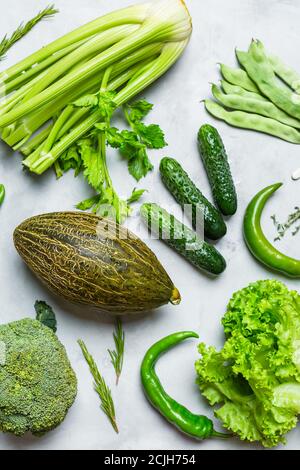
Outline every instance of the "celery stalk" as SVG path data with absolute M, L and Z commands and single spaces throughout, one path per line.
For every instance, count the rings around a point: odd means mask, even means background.
M 113 12 L 75 30 L 56 40 L 0 74 L 0 92 L 7 95 L 0 103 L 0 130 L 2 139 L 14 148 L 19 149 L 26 157 L 23 163 L 31 171 L 40 175 L 53 165 L 58 176 L 62 174 L 66 156 L 59 158 L 72 147 L 71 157 L 74 169 L 79 162 L 79 172 L 81 161 L 76 159 L 76 143 L 80 138 L 89 139 L 94 127 L 98 123 L 101 153 L 105 159 L 105 142 L 113 111 L 135 97 L 167 71 L 179 58 L 188 44 L 192 29 L 191 19 L 183 0 L 149 0 L 148 2 Z M 101 107 L 106 108 L 110 105 L 108 114 L 102 113 Z M 111 182 L 110 189 L 115 193 Z M 106 180 L 111 181 L 107 173 Z M 81 99 L 78 106 L 77 99 Z

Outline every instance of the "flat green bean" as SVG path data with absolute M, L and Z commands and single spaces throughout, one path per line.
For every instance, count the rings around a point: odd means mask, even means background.
M 236 51 L 237 57 L 240 63 L 245 69 L 249 76 L 256 84 L 262 93 L 266 96 L 278 107 L 295 118 L 300 119 L 300 95 L 297 94 L 291 91 L 286 87 L 280 85 L 277 80 L 271 64 L 266 55 L 262 44 L 258 41 L 253 40 L 251 44 L 248 52 Z
M 295 128 L 300 128 L 300 121 L 290 116 L 280 109 L 278 108 L 272 103 L 268 101 L 263 101 L 238 95 L 232 94 L 224 94 L 216 85 L 212 85 L 212 93 L 215 99 L 227 107 L 236 110 L 244 111 L 261 115 L 270 118 L 274 119 L 282 123 Z
M 281 79 L 294 90 L 298 94 L 300 94 L 300 74 L 290 67 L 283 63 L 279 57 L 272 55 L 267 55 L 272 67 L 276 75 Z
M 238 69 L 231 68 L 223 64 L 220 64 L 220 70 L 223 77 L 226 80 L 231 84 L 239 86 L 248 91 L 259 93 L 259 90 L 253 81 L 252 81 L 244 70 L 238 68 Z
M 233 94 L 245 97 L 251 98 L 262 101 L 269 101 L 267 98 L 258 93 L 249 91 L 237 85 L 233 85 L 225 80 L 221 80 L 221 85 L 226 94 Z
M 293 128 L 270 118 L 264 117 L 257 114 L 252 114 L 241 111 L 226 111 L 222 106 L 211 100 L 206 100 L 204 101 L 206 109 L 210 114 L 219 119 L 224 121 L 228 124 L 240 128 L 254 130 L 275 136 L 292 143 L 300 144 L 300 132 Z

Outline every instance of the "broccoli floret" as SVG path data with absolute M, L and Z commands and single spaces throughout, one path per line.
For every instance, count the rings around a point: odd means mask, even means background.
M 35 435 L 41 435 L 55 428 L 63 421 L 77 394 L 77 379 L 68 359 L 65 349 L 51 329 L 36 320 L 24 319 L 5 325 L 0 325 L 0 341 L 2 356 L 0 363 L 0 431 L 7 432 L 20 436 L 29 431 Z

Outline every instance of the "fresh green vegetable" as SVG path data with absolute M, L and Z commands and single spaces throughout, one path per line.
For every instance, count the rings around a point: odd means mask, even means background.
M 256 97 L 252 98 L 235 94 L 224 94 L 217 86 L 213 84 L 212 87 L 212 93 L 215 99 L 220 102 L 224 106 L 232 109 L 244 111 L 254 113 L 274 119 L 282 123 L 295 128 L 300 128 L 300 121 L 290 116 L 272 103 L 266 100 L 257 99 Z
M 57 161 L 59 171 L 65 171 L 72 167 L 78 172 L 83 167 L 84 175 L 98 195 L 81 202 L 76 207 L 81 210 L 88 210 L 92 208 L 94 212 L 101 216 L 109 216 L 119 223 L 123 221 L 131 212 L 130 204 L 139 200 L 145 190 L 134 191 L 127 201 L 120 200 L 113 186 L 107 165 L 106 148 L 106 143 L 115 148 L 119 148 L 122 154 L 128 161 L 129 171 L 138 181 L 154 168 L 147 155 L 147 148 L 159 148 L 165 145 L 163 133 L 158 125 L 146 126 L 141 120 L 146 116 L 153 106 L 145 100 L 141 100 L 126 106 L 125 113 L 128 121 L 134 126 L 132 131 L 124 130 L 120 132 L 116 127 L 110 127 L 110 119 L 115 106 L 112 100 L 115 95 L 111 92 L 103 92 L 97 95 L 88 95 L 74 103 L 77 107 L 88 108 L 93 106 L 100 107 L 105 113 L 106 124 L 96 124 L 93 131 L 89 137 L 80 140 L 64 155 Z M 101 88 L 105 90 L 105 83 Z
M 110 135 L 108 139 L 109 144 L 120 148 L 121 154 L 128 159 L 128 166 L 130 174 L 138 181 L 150 171 L 154 168 L 150 161 L 147 154 L 147 149 L 161 149 L 167 145 L 164 137 L 164 133 L 158 125 L 154 124 L 146 126 L 142 121 L 152 109 L 153 105 L 144 100 L 140 100 L 132 104 L 124 106 L 124 110 L 127 121 L 132 129 L 131 132 L 125 131 L 116 135 Z
M 286 65 L 278 58 L 267 53 L 262 43 L 257 40 L 253 40 L 249 48 L 248 52 L 236 51 L 237 58 L 242 68 L 238 69 L 232 69 L 222 64 L 221 73 L 224 79 L 221 84 L 225 94 L 213 84 L 212 92 L 218 103 L 208 100 L 204 102 L 209 113 L 233 126 L 266 133 L 296 144 L 300 144 L 300 113 L 299 109 L 300 99 L 300 75 L 291 68 Z M 228 112 L 228 108 L 234 110 Z M 280 78 L 284 83 L 280 83 Z
M 94 388 L 100 399 L 101 403 L 100 409 L 105 413 L 109 420 L 112 426 L 116 433 L 119 433 L 116 418 L 115 408 L 110 388 L 108 387 L 95 362 L 93 358 L 88 351 L 85 344 L 82 340 L 78 340 L 78 343 L 82 351 L 82 353 L 88 365 L 94 380 Z
M 115 346 L 115 350 L 108 350 L 111 360 L 111 362 L 115 370 L 116 374 L 116 383 L 118 386 L 120 376 L 122 371 L 124 359 L 125 336 L 121 321 L 118 317 L 117 321 L 116 330 L 113 335 Z
M 300 96 L 277 83 L 276 77 L 271 64 L 266 55 L 263 44 L 259 41 L 253 39 L 248 52 L 236 51 L 237 58 L 246 71 L 249 77 L 255 82 L 262 94 L 268 97 L 274 104 L 287 113 L 295 118 L 300 119 L 300 112 L 299 108 L 300 100 Z
M 214 200 L 222 213 L 227 216 L 236 214 L 237 209 L 237 196 L 225 148 L 217 129 L 207 124 L 201 127 L 198 134 L 198 141 L 200 153 L 209 179 L 213 194 Z
M 241 69 L 234 69 L 229 67 L 224 64 L 220 64 L 220 70 L 223 77 L 228 82 L 234 85 L 235 85 L 239 86 L 248 91 L 257 93 L 260 91 L 259 90 L 255 84 L 249 77 L 245 71 Z
M 263 101 L 264 102 L 268 101 L 268 99 L 257 92 L 248 91 L 240 86 L 236 85 L 233 85 L 225 80 L 221 80 L 221 85 L 226 94 L 231 95 L 237 95 L 241 97 L 246 98 Z
M 275 446 L 285 442 L 285 434 L 297 425 L 297 417 L 300 413 L 300 365 L 299 361 L 300 303 L 300 297 L 297 292 L 288 290 L 286 286 L 275 280 L 256 282 L 234 294 L 228 306 L 227 311 L 222 321 L 226 338 L 224 348 L 218 353 L 214 347 L 206 347 L 203 343 L 198 347 L 202 358 L 196 363 L 197 379 L 201 392 L 215 409 L 215 415 L 227 429 L 237 434 L 241 439 L 253 442 L 257 441 L 267 447 Z
M 216 432 L 213 427 L 213 422 L 205 416 L 195 415 L 182 405 L 178 403 L 167 394 L 163 388 L 156 374 L 155 367 L 157 361 L 161 355 L 179 343 L 188 338 L 198 338 L 199 336 L 193 332 L 180 332 L 169 335 L 156 343 L 147 351 L 141 366 L 141 377 L 142 383 L 146 396 L 150 402 L 170 423 L 174 425 L 182 432 L 196 439 L 203 440 L 212 437 L 227 437 L 227 435 L 222 433 Z
M 55 333 L 56 333 L 57 329 L 57 324 L 56 317 L 51 306 L 49 306 L 46 302 L 42 301 L 36 301 L 34 307 L 35 307 L 36 315 L 36 319 L 39 321 L 44 325 L 48 327 Z
M 77 383 L 75 374 L 72 369 L 66 353 L 65 349 L 51 329 L 43 325 L 40 321 L 29 319 L 25 319 L 0 326 L 0 341 L 5 347 L 5 360 L 0 365 L 0 430 L 20 436 L 29 431 L 36 435 L 41 435 L 55 428 L 64 420 L 68 410 L 74 402 L 77 391 Z
M 192 181 L 179 163 L 174 159 L 165 157 L 161 160 L 160 167 L 161 178 L 165 185 L 184 210 L 188 204 L 193 207 L 191 209 L 192 223 L 193 227 L 195 230 L 199 229 L 199 221 L 204 223 L 204 232 L 207 237 L 213 240 L 217 240 L 225 235 L 227 230 L 223 219 L 220 213 L 205 197 Z
M 2 139 L 15 150 L 19 149 L 27 156 L 23 163 L 32 172 L 40 175 L 52 166 L 59 177 L 66 169 L 74 168 L 77 175 L 82 170 L 89 183 L 98 194 L 79 205 L 80 209 L 94 208 L 101 215 L 107 211 L 103 206 L 111 206 L 117 221 L 121 222 L 129 213 L 128 202 L 119 198 L 108 173 L 106 161 L 106 143 L 119 147 L 128 160 L 130 173 L 138 180 L 152 168 L 146 153 L 146 148 L 157 148 L 165 144 L 161 130 L 156 125 L 146 126 L 140 121 L 150 109 L 148 103 L 125 107 L 125 112 L 133 131 L 119 132 L 111 126 L 111 119 L 116 109 L 126 104 L 167 71 L 176 61 L 187 46 L 192 29 L 190 16 L 182 0 L 155 0 L 150 3 L 143 3 L 108 14 L 62 37 L 0 74 L 0 80 L 9 94 L 0 104 L 0 126 Z
M 289 214 L 289 215 L 286 222 L 284 223 L 279 223 L 275 215 L 272 215 L 271 218 L 272 219 L 278 235 L 275 239 L 274 241 L 280 241 L 285 235 L 287 231 L 297 223 L 300 219 L 300 207 L 296 206 L 293 213 Z M 293 237 L 294 236 L 298 233 L 300 229 L 300 225 L 297 225 L 292 232 Z
M 277 184 L 274 184 L 260 191 L 251 201 L 247 208 L 244 219 L 244 235 L 246 243 L 253 256 L 268 267 L 285 275 L 291 277 L 300 278 L 300 260 L 295 259 L 287 256 L 278 251 L 266 238 L 261 227 L 261 217 L 265 206 L 270 197 L 282 186 L 282 182 Z
M 300 92 L 300 77 L 299 73 L 294 70 L 290 67 L 283 63 L 281 59 L 277 56 L 271 55 L 268 54 L 268 58 L 273 69 L 276 75 L 280 78 L 295 91 L 298 93 Z
M 5 198 L 5 188 L 3 184 L 0 184 L 0 207 L 3 203 Z
M 257 114 L 248 113 L 241 111 L 227 111 L 221 106 L 215 102 L 209 99 L 204 101 L 206 110 L 215 117 L 226 122 L 226 123 L 235 127 L 254 130 L 275 136 L 292 143 L 300 144 L 300 132 L 293 128 L 270 118 L 267 118 Z
M 192 230 L 187 227 L 168 212 L 157 205 L 146 203 L 141 208 L 141 216 L 143 220 L 147 225 L 149 230 L 155 234 L 169 246 L 180 254 L 188 261 L 198 269 L 202 270 L 215 275 L 221 274 L 226 268 L 226 262 L 221 254 L 217 251 L 215 247 L 207 243 Z
M 49 5 L 45 9 L 41 11 L 33 18 L 26 23 L 21 23 L 11 36 L 9 38 L 6 34 L 0 43 L 0 61 L 4 59 L 6 53 L 15 43 L 21 39 L 26 35 L 33 29 L 35 25 L 39 23 L 42 19 L 49 18 L 59 12 L 53 5 Z
M 89 305 L 106 312 L 118 315 L 152 310 L 170 302 L 174 304 L 180 303 L 180 294 L 173 284 L 170 278 L 154 254 L 138 237 L 109 219 L 104 219 L 94 215 L 77 212 L 47 214 L 34 217 L 23 222 L 14 232 L 14 240 L 17 251 L 30 268 L 43 282 L 50 290 L 67 300 L 78 304 Z

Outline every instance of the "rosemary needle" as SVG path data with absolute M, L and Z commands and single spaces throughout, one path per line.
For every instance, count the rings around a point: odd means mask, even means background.
M 43 10 L 38 13 L 35 17 L 30 20 L 24 25 L 23 21 L 9 38 L 6 34 L 0 43 L 0 61 L 3 60 L 6 53 L 13 45 L 31 31 L 33 27 L 43 19 L 51 17 L 58 12 L 54 5 L 49 5 Z
M 116 385 L 118 385 L 119 380 L 122 370 L 124 359 L 125 336 L 122 326 L 122 321 L 118 318 L 115 332 L 113 335 L 115 346 L 115 351 L 108 350 L 111 360 L 111 362 L 115 370 L 116 374 Z
M 294 212 L 290 214 L 289 215 L 287 221 L 284 223 L 279 223 L 275 215 L 272 215 L 271 218 L 272 219 L 278 235 L 274 240 L 275 241 L 280 241 L 285 235 L 287 231 L 297 223 L 300 219 L 300 209 L 297 205 Z M 300 227 L 298 224 L 292 232 L 293 237 L 294 236 L 300 231 Z
M 100 372 L 93 358 L 90 353 L 89 353 L 85 344 L 82 340 L 78 340 L 78 343 L 82 351 L 84 357 L 89 367 L 91 373 L 94 379 L 94 387 L 96 391 L 100 398 L 101 404 L 101 408 L 108 418 L 112 426 L 116 433 L 119 433 L 118 426 L 117 427 L 115 408 L 111 392 Z

